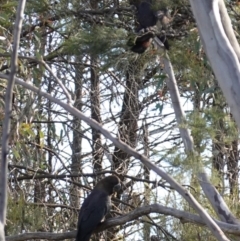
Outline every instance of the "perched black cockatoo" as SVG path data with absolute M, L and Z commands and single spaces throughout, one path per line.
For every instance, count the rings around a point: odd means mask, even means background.
M 114 192 L 119 190 L 121 186 L 119 178 L 115 176 L 108 176 L 98 182 L 88 197 L 84 201 L 81 208 L 79 213 L 78 224 L 78 228 L 77 232 L 76 241 L 88 241 L 93 231 L 98 225 L 102 220 L 110 209 L 111 205 L 111 196 Z
M 140 27 L 136 30 L 139 31 L 142 29 L 145 29 L 149 27 L 155 26 L 158 20 L 154 10 L 153 11 L 152 1 L 150 0 L 144 0 L 146 1 L 141 1 L 136 5 L 135 5 L 137 9 L 137 15 L 136 15 L 139 26 Z
M 156 35 L 152 32 L 149 32 L 145 33 L 136 37 L 134 40 L 134 44 L 132 46 L 131 43 L 127 43 L 130 45 L 131 45 L 131 51 L 135 52 L 136 53 L 141 54 L 145 52 L 150 45 L 152 41 L 152 39 L 156 36 L 157 36 L 163 45 L 168 51 L 169 49 L 169 45 L 165 35 Z
M 133 52 L 141 54 L 145 52 L 145 50 L 150 46 L 153 36 L 154 38 L 154 33 L 150 32 L 149 32 L 147 33 L 146 33 L 140 36 L 137 36 L 134 41 L 134 45 L 131 48 L 131 49 Z
M 156 27 L 157 28 L 157 32 L 161 30 L 162 29 L 166 29 L 166 28 L 171 20 L 167 9 L 165 7 L 163 10 L 159 10 L 159 11 L 154 10 L 152 3 L 152 0 L 130 0 L 130 4 L 134 5 L 136 7 L 137 11 L 136 16 L 138 24 L 138 26 L 136 30 L 137 33 L 141 33 L 147 30 L 148 32 L 145 34 L 140 34 L 136 39 L 134 45 L 131 49 L 133 52 L 140 53 L 144 53 L 146 49 L 150 46 L 153 36 L 157 36 L 163 44 L 166 49 L 169 50 L 169 45 L 166 37 L 165 34 L 161 34 L 156 33 L 156 35 L 150 33 L 152 27 Z

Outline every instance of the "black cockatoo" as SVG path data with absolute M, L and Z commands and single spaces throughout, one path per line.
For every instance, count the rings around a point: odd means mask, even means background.
M 138 33 L 144 32 L 146 30 L 151 30 L 151 27 L 155 27 L 159 28 L 157 30 L 165 29 L 168 25 L 171 20 L 167 9 L 165 7 L 163 10 L 157 11 L 153 9 L 152 0 L 130 0 L 130 4 L 134 5 L 136 7 L 137 11 L 136 16 L 138 24 L 136 31 Z M 169 45 L 165 35 L 160 35 L 158 34 L 154 35 L 154 30 L 151 35 L 148 31 L 146 34 L 142 34 L 136 38 L 134 45 L 131 49 L 133 52 L 140 53 L 140 54 L 145 52 L 145 51 L 150 45 L 153 37 L 156 36 L 160 39 L 166 49 L 169 50 Z
M 131 49 L 133 52 L 141 54 L 145 52 L 145 50 L 150 46 L 153 36 L 154 38 L 154 33 L 150 32 L 147 32 L 140 36 L 140 35 L 135 38 L 134 40 L 133 47 L 132 45 Z M 131 44 L 130 41 L 129 44 Z
M 131 48 L 131 49 L 133 52 L 141 54 L 145 52 L 146 50 L 150 45 L 153 38 L 153 37 L 157 36 L 163 44 L 163 48 L 164 46 L 168 51 L 169 49 L 169 45 L 165 35 L 156 35 L 152 32 L 149 32 L 145 33 L 136 37 L 134 41 L 134 45 Z
M 155 26 L 157 22 L 157 16 L 154 11 L 152 5 L 152 1 L 150 0 L 146 0 L 144 1 L 140 1 L 135 5 L 137 9 L 137 15 L 136 15 L 138 23 L 139 23 L 139 26 L 137 30 L 138 31 L 142 30 L 140 29 L 145 29 L 149 27 Z
M 98 182 L 88 197 L 84 201 L 81 208 L 79 213 L 78 224 L 78 228 L 77 232 L 76 241 L 88 241 L 93 231 L 98 225 L 102 220 L 110 209 L 111 205 L 111 196 L 114 192 L 119 190 L 121 186 L 119 178 L 115 176 L 108 176 Z

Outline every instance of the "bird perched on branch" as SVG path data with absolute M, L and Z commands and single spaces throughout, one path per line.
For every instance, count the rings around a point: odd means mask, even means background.
M 131 49 L 133 52 L 141 54 L 145 52 L 145 51 L 151 44 L 152 40 L 154 36 L 154 33 L 150 32 L 148 32 L 141 35 L 135 36 L 134 40 L 131 43 L 131 40 L 128 41 L 128 45 L 131 46 Z
M 119 178 L 115 176 L 108 176 L 98 182 L 88 197 L 84 201 L 80 210 L 78 220 L 78 228 L 77 232 L 76 241 L 88 241 L 94 229 L 100 224 L 102 220 L 109 211 L 111 206 L 111 196 L 115 191 L 119 191 L 121 187 Z
M 168 51 L 169 49 L 169 45 L 167 39 L 165 35 L 156 35 L 155 33 L 151 32 L 146 32 L 148 33 L 144 33 L 141 35 L 136 36 L 132 44 L 129 39 L 128 44 L 130 47 L 131 45 L 131 51 L 141 54 L 145 52 L 151 44 L 152 40 L 155 36 L 161 41 L 162 45 L 162 47 L 165 47 Z
M 155 10 L 153 7 L 152 0 L 130 0 L 130 4 L 131 4 L 135 6 L 137 11 L 136 16 L 138 24 L 136 31 L 138 35 L 135 39 L 135 41 L 131 49 L 133 52 L 140 53 L 140 54 L 145 52 L 145 51 L 150 45 L 153 38 L 156 37 L 162 42 L 164 47 L 168 50 L 169 50 L 169 45 L 166 37 L 165 34 L 159 34 L 160 30 L 165 29 L 168 27 L 170 22 L 171 22 L 171 18 L 167 8 L 163 8 L 162 10 Z

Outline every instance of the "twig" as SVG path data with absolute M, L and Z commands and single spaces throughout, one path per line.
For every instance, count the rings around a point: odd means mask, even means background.
M 71 96 L 61 81 L 53 72 L 52 70 L 47 64 L 44 60 L 41 60 L 40 62 L 52 75 L 61 87 L 65 94 L 68 100 L 68 104 L 72 104 L 72 100 Z

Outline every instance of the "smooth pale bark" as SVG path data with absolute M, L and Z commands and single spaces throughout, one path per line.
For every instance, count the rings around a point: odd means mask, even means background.
M 240 47 L 237 40 L 232 27 L 231 20 L 228 14 L 225 4 L 223 0 L 219 0 L 219 7 L 221 19 L 223 26 L 225 32 L 234 50 L 237 55 L 239 62 L 240 60 Z
M 183 141 L 185 150 L 187 153 L 190 152 L 194 152 L 194 145 L 192 137 L 188 128 L 184 127 L 185 119 L 185 114 L 182 107 L 180 99 L 180 96 L 178 88 L 173 69 L 172 65 L 167 54 L 163 57 L 164 71 L 167 74 L 167 78 L 165 79 L 170 95 L 176 118 L 178 124 L 181 137 Z
M 210 202 L 213 208 L 220 219 L 220 220 L 230 224 L 233 224 L 240 225 L 240 221 L 233 215 L 224 201 L 222 197 L 216 189 L 209 181 L 207 177 L 206 173 L 200 173 L 198 174 L 199 182 L 206 196 Z
M 182 138 L 185 150 L 187 153 L 192 152 L 193 154 L 194 150 L 194 145 L 192 137 L 188 128 L 184 127 L 183 128 L 185 121 L 185 114 L 182 107 L 180 99 L 180 96 L 177 84 L 174 73 L 173 67 L 170 61 L 168 54 L 166 53 L 165 48 L 163 44 L 159 39 L 158 37 L 154 37 L 154 42 L 159 50 L 163 50 L 165 53 L 164 52 L 164 57 L 160 57 L 160 62 L 162 59 L 162 61 L 164 65 L 164 72 L 167 76 L 165 79 L 170 95 L 175 115 L 178 125 L 181 137 Z
M 239 53 L 239 47 L 233 36 L 233 31 L 229 20 L 226 16 L 226 12 L 224 9 L 224 4 L 222 0 L 190 0 L 191 5 L 197 24 L 198 28 L 204 48 L 215 75 L 224 95 L 239 128 L 240 128 L 240 76 Z
M 18 4 L 18 8 L 17 8 L 15 24 L 14 31 L 13 45 L 13 49 L 11 57 L 11 65 L 6 92 L 5 99 L 5 113 L 2 131 L 2 147 L 1 152 L 0 175 L 0 241 L 5 241 L 4 228 L 6 216 L 7 202 L 7 183 L 8 161 L 7 156 L 9 151 L 8 147 L 9 141 L 9 137 L 11 121 L 12 110 L 12 106 L 13 90 L 15 82 L 15 76 L 17 72 L 18 63 L 17 55 L 18 57 L 18 51 L 20 40 L 20 35 L 22 27 L 23 15 L 25 7 L 26 0 L 20 0 Z

